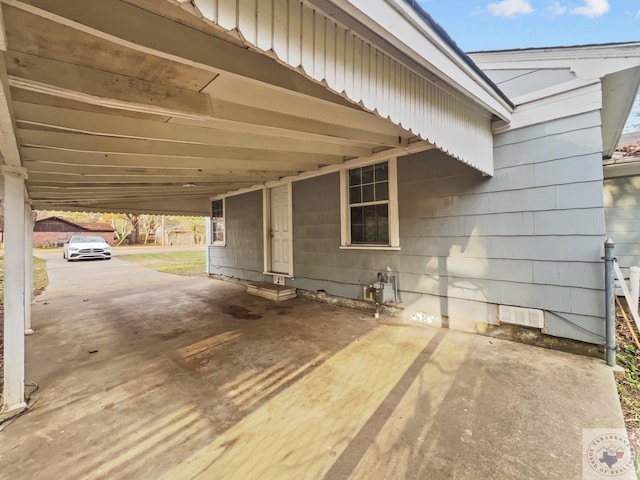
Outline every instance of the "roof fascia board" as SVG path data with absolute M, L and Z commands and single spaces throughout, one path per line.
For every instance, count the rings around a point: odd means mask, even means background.
M 513 106 L 502 92 L 477 72 L 449 45 L 434 31 L 412 6 L 403 0 L 388 0 L 373 2 L 369 0 L 305 0 L 335 18 L 347 27 L 369 41 L 374 40 L 376 44 L 420 74 L 428 78 L 432 75 L 442 82 L 476 103 L 490 113 L 508 121 Z M 380 40 L 384 40 L 384 45 L 380 45 Z
M 591 85 L 598 84 L 600 80 L 590 80 L 577 79 L 559 84 L 540 90 L 539 90 L 516 97 L 512 99 L 516 107 L 528 103 L 541 100 L 550 97 L 568 92 Z
M 592 111 L 598 111 L 602 109 L 602 90 L 600 81 L 594 81 L 581 86 L 577 86 L 558 93 L 520 104 L 516 107 L 510 123 L 502 122 L 494 122 L 492 132 L 497 134 L 551 121 Z
M 468 55 L 484 70 L 526 68 L 553 68 L 568 67 L 579 77 L 583 79 L 592 79 L 601 78 L 609 74 L 635 67 L 640 65 L 640 42 L 633 43 L 550 48 L 513 50 L 472 53 Z

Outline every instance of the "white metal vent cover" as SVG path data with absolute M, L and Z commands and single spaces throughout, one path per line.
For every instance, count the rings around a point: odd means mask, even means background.
M 545 324 L 543 311 L 539 309 L 533 309 L 504 305 L 499 305 L 499 319 L 501 323 L 506 323 L 536 328 L 544 328 Z

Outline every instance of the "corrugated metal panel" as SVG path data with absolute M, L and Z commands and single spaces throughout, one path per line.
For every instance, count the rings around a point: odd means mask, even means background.
M 455 96 L 428 80 L 419 76 L 374 46 L 367 43 L 323 13 L 297 0 L 193 0 L 205 18 L 227 30 L 239 32 L 248 44 L 266 52 L 272 52 L 279 60 L 295 69 L 299 69 L 318 82 L 325 82 L 329 88 L 372 111 L 432 143 L 445 152 L 485 173 L 493 174 L 493 139 L 490 126 L 490 116 L 461 97 Z

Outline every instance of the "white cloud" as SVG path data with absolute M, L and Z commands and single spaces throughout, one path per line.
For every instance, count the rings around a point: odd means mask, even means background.
M 498 3 L 492 3 L 488 5 L 487 9 L 492 15 L 506 17 L 511 17 L 518 14 L 528 14 L 533 12 L 533 9 L 528 0 L 503 0 Z
M 553 2 L 553 4 L 546 9 L 547 12 L 552 15 L 562 15 L 567 12 L 568 8 L 568 7 L 562 5 L 558 2 Z
M 609 11 L 610 7 L 608 0 L 585 0 L 585 6 L 577 7 L 571 10 L 571 13 L 575 15 L 583 15 L 591 18 L 595 18 L 600 16 L 604 14 Z
M 640 19 L 640 10 L 639 10 L 636 15 L 636 18 Z

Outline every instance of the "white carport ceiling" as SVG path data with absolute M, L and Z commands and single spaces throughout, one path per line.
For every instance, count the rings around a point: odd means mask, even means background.
M 405 147 L 415 140 L 412 134 L 344 99 L 264 54 L 245 47 L 241 40 L 206 23 L 171 2 L 154 0 L 63 0 L 2 1 L 7 48 L 3 55 L 5 80 L 10 87 L 9 109 L 13 111 L 15 133 L 23 166 L 28 170 L 27 191 L 34 207 L 104 211 L 157 212 L 207 215 L 210 197 L 332 165 L 393 148 Z

